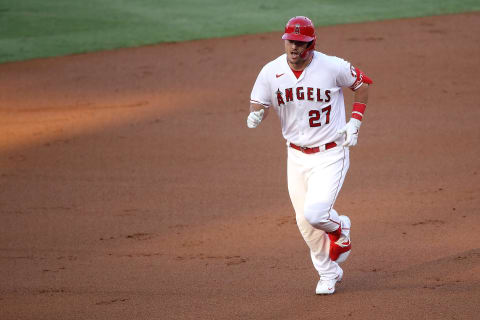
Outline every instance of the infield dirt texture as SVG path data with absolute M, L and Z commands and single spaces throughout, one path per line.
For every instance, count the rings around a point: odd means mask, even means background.
M 281 32 L 161 45 L 0 65 L 0 320 L 27 319 L 478 319 L 480 302 L 480 125 L 480 67 L 480 12 L 317 28 L 319 51 L 346 58 L 367 72 L 374 82 L 358 145 L 351 150 L 351 167 L 336 206 L 351 217 L 353 251 L 344 267 L 345 277 L 333 296 L 314 296 L 317 279 L 305 245 L 296 226 L 286 187 L 286 150 L 276 115 L 254 130 L 246 128 L 250 90 L 261 66 L 282 53 Z M 352 105 L 351 94 L 347 92 L 347 109 Z

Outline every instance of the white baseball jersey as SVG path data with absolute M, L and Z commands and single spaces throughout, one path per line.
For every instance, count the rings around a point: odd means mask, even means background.
M 337 131 L 345 126 L 345 108 L 342 87 L 352 87 L 356 80 L 356 73 L 350 63 L 340 58 L 326 55 L 315 50 L 312 61 L 304 70 L 301 76 L 297 79 L 287 62 L 286 53 L 264 66 L 257 78 L 251 93 L 251 102 L 268 107 L 273 106 L 280 119 L 283 136 L 287 141 L 303 147 L 315 147 L 324 145 L 330 142 L 337 141 L 342 138 L 337 135 Z

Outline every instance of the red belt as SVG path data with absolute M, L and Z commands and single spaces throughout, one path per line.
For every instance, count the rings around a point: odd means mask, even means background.
M 314 147 L 310 148 L 306 147 L 301 147 L 296 145 L 292 143 L 289 144 L 289 146 L 306 154 L 310 154 L 319 153 L 317 152 L 328 150 L 337 146 L 338 145 L 334 142 L 330 142 L 320 147 Z

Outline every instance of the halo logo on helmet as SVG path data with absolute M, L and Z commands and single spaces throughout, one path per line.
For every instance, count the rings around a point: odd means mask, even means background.
M 294 33 L 296 34 L 300 34 L 300 25 L 298 24 L 295 25 L 295 29 Z
M 316 40 L 316 36 L 314 26 L 312 21 L 308 17 L 302 16 L 297 16 L 290 19 L 287 23 L 285 27 L 285 31 L 282 37 L 283 40 L 288 40 L 306 42 L 310 42 L 310 45 L 306 49 L 300 56 L 304 59 L 309 55 L 312 54 L 315 47 Z

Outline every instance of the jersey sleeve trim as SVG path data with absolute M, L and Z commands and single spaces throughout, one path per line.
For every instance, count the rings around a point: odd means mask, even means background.
M 267 108 L 270 107 L 270 104 L 264 103 L 256 100 L 252 100 L 251 98 L 250 102 L 252 103 L 259 104 Z

